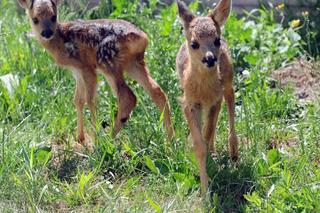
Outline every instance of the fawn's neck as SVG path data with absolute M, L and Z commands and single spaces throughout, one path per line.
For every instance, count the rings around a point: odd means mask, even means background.
M 51 53 L 55 52 L 56 50 L 60 49 L 61 45 L 63 44 L 63 40 L 60 35 L 61 30 L 63 30 L 62 25 L 59 23 L 57 23 L 57 28 L 55 33 L 52 39 L 48 40 L 45 40 L 40 37 L 37 37 L 38 42 L 48 51 Z
M 218 65 L 213 68 L 208 68 L 204 66 L 205 65 L 199 63 L 195 63 L 190 57 L 189 59 L 189 75 L 194 77 L 197 78 L 204 80 L 217 81 L 217 83 L 220 79 L 219 74 L 219 65 Z

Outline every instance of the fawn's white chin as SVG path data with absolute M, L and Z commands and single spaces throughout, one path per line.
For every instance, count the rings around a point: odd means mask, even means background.
M 48 41 L 52 40 L 54 36 L 52 36 L 49 38 L 41 37 L 41 39 L 48 42 Z

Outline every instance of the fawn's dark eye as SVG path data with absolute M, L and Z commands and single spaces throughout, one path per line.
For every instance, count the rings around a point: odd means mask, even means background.
M 55 23 L 57 20 L 57 16 L 53 15 L 55 16 L 52 16 L 51 21 Z
M 193 49 L 199 49 L 200 45 L 198 42 L 194 41 L 192 41 L 191 46 Z
M 39 23 L 39 19 L 38 18 L 34 18 L 32 19 L 33 23 L 37 25 Z
M 214 44 L 216 47 L 220 47 L 221 45 L 221 39 L 220 38 L 216 38 L 214 42 Z

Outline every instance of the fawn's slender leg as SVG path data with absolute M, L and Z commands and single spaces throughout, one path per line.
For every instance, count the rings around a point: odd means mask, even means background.
M 84 81 L 86 85 L 86 93 L 87 91 L 86 97 L 86 101 L 88 105 L 90 111 L 91 119 L 91 123 L 95 128 L 96 124 L 96 101 L 97 83 L 97 75 L 94 69 L 88 69 L 86 73 L 84 75 Z
M 203 131 L 204 139 L 206 142 L 210 153 L 214 153 L 215 152 L 215 148 L 214 143 L 215 143 L 216 127 L 219 116 L 219 115 L 221 108 L 221 102 L 223 101 L 219 101 L 216 105 L 212 107 L 206 112 L 205 119 L 205 123 Z
M 208 178 L 206 169 L 207 147 L 206 143 L 202 140 L 201 127 L 201 108 L 198 106 L 193 105 L 195 106 L 185 106 L 184 110 L 185 116 L 189 126 L 193 143 L 193 145 L 196 155 L 197 160 L 199 164 L 200 175 L 201 185 L 201 192 L 204 193 L 207 191 L 208 185 Z
M 233 160 L 237 160 L 238 158 L 238 139 L 236 134 L 235 125 L 235 93 L 233 87 L 233 71 L 231 58 L 229 54 L 227 53 L 222 53 L 220 57 L 220 70 L 224 70 L 221 73 L 222 77 L 222 81 L 224 88 L 224 98 L 226 102 L 228 111 L 229 129 L 229 149 L 230 155 Z
M 136 105 L 136 97 L 133 92 L 128 86 L 125 81 L 121 72 L 106 72 L 105 75 L 111 87 L 113 92 L 116 96 L 118 100 L 118 110 L 117 114 L 116 121 L 113 131 L 113 137 L 117 137 L 116 136 L 129 118 L 131 113 L 135 107 Z
M 132 64 L 128 69 L 128 73 L 129 77 L 130 77 L 138 82 L 148 93 L 152 99 L 155 104 L 156 104 L 160 111 L 164 113 L 164 124 L 166 128 L 168 135 L 169 138 L 172 139 L 174 132 L 171 121 L 170 105 L 169 104 L 167 97 L 155 80 L 150 76 L 149 71 L 143 59 Z
M 77 135 L 79 142 L 83 143 L 85 139 L 84 133 L 83 110 L 85 103 L 86 87 L 83 79 L 80 72 L 76 71 L 74 71 L 74 76 L 76 80 L 76 86 L 74 99 L 74 103 L 76 107 L 77 113 Z
M 231 157 L 233 160 L 237 160 L 238 158 L 238 139 L 236 134 L 235 125 L 235 97 L 234 90 L 231 84 L 225 88 L 225 91 L 224 96 L 227 106 L 228 110 L 229 128 L 229 150 Z

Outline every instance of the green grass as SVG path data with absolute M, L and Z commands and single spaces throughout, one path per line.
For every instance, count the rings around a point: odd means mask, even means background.
M 26 211 L 35 212 L 50 211 L 149 212 L 320 212 L 320 115 L 320 101 L 303 106 L 295 100 L 290 89 L 270 89 L 268 77 L 271 71 L 285 65 L 301 54 L 301 40 L 295 29 L 283 27 L 275 21 L 271 12 L 262 10 L 249 18 L 237 19 L 234 14 L 225 26 L 225 35 L 231 48 L 236 70 L 235 85 L 237 92 L 237 108 L 236 127 L 241 142 L 239 163 L 230 162 L 227 152 L 227 115 L 224 107 L 218 124 L 217 148 L 218 154 L 215 159 L 208 159 L 208 171 L 212 179 L 211 186 L 212 193 L 209 202 L 203 203 L 200 198 L 198 170 L 191 143 L 188 139 L 188 129 L 180 108 L 177 98 L 181 93 L 175 70 L 175 56 L 183 39 L 175 5 L 157 10 L 154 1 L 147 7 L 132 1 L 115 1 L 115 9 L 104 5 L 97 9 L 77 14 L 66 7 L 61 8 L 61 19 L 120 17 L 131 21 L 148 33 L 151 42 L 147 51 L 147 61 L 153 76 L 168 95 L 172 107 L 176 136 L 170 144 L 161 123 L 161 115 L 144 91 L 134 82 L 128 79 L 138 98 L 139 103 L 128 123 L 115 140 L 110 137 L 110 130 L 102 130 L 102 123 L 112 124 L 117 105 L 109 87 L 101 76 L 98 100 L 98 118 L 94 153 L 86 152 L 80 155 L 72 150 L 76 124 L 76 113 L 72 102 L 75 83 L 70 72 L 60 69 L 37 43 L 25 35 L 30 29 L 25 15 L 17 15 L 13 1 L 0 1 L 0 76 L 10 73 L 17 76 L 20 82 L 11 96 L 4 85 L 0 87 L 0 212 Z M 89 123 L 89 117 L 86 113 L 88 132 L 94 132 Z M 280 146 L 275 149 L 269 148 L 275 140 Z M 138 16 L 135 11 L 138 7 L 142 11 Z M 56 147 L 65 148 L 57 152 L 53 151 Z M 197 4 L 192 4 L 193 9 L 197 9 Z M 242 75 L 243 70 L 250 75 Z

